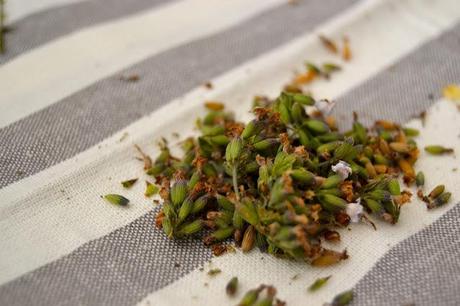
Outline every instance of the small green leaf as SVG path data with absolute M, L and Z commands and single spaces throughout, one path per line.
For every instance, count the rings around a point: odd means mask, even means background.
M 234 296 L 237 290 L 238 286 L 238 279 L 237 277 L 234 277 L 227 283 L 226 287 L 226 291 L 227 295 L 232 296 Z
M 131 187 L 137 182 L 138 178 L 134 178 L 136 179 L 132 179 L 121 182 L 122 186 L 125 188 L 129 188 Z
M 333 306 L 345 306 L 349 304 L 353 299 L 353 291 L 351 290 L 347 291 L 346 291 L 340 294 L 335 297 L 330 305 Z
M 207 274 L 211 276 L 214 276 L 222 272 L 221 269 L 217 268 L 216 268 L 209 270 Z
M 144 193 L 146 197 L 151 197 L 153 195 L 158 193 L 160 189 L 158 186 L 147 181 L 146 182 L 146 186 L 145 193 Z
M 311 292 L 313 292 L 319 289 L 324 286 L 331 277 L 332 276 L 328 276 L 323 278 L 318 278 L 315 282 L 310 285 L 308 289 Z
M 111 203 L 115 205 L 125 206 L 128 205 L 129 201 L 128 199 L 120 195 L 116 194 L 108 194 L 103 197 Z
M 434 155 L 449 154 L 454 152 L 455 151 L 451 148 L 447 148 L 439 145 L 428 145 L 430 146 L 426 146 L 425 149 L 426 152 L 431 154 Z
M 282 151 L 280 152 L 279 152 L 275 158 L 274 164 L 272 170 L 272 174 L 275 176 L 279 176 L 283 174 L 287 170 L 291 169 L 296 159 L 294 155 L 290 155 Z

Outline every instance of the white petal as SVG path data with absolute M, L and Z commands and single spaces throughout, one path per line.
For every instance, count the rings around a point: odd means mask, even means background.
M 335 105 L 335 102 L 331 102 L 327 100 L 319 100 L 321 101 L 316 101 L 314 106 L 324 115 L 328 115 L 331 112 Z
M 352 170 L 349 164 L 343 161 L 339 161 L 337 164 L 332 166 L 331 169 L 336 173 L 344 180 L 349 177 L 349 176 L 352 172 Z
M 359 200 L 358 198 L 357 203 L 351 203 L 347 204 L 346 210 L 347 216 L 348 214 L 350 218 L 352 223 L 357 223 L 360 221 L 362 213 L 363 213 L 363 207 L 360 203 L 360 198 Z

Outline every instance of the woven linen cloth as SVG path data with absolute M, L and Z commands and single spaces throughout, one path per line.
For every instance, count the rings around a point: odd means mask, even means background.
M 119 182 L 135 177 L 148 181 L 133 145 L 138 144 L 153 157 L 158 152 L 157 141 L 163 136 L 175 147 L 179 140 L 172 134 L 192 135 L 195 118 L 204 114 L 203 100 L 221 100 L 239 118 L 248 119 L 253 95 L 275 96 L 306 60 L 314 62 L 337 61 L 343 69 L 329 81 L 318 81 L 308 87 L 316 97 L 336 100 L 335 115 L 341 128 L 350 127 L 354 110 L 367 125 L 377 119 L 386 118 L 421 130 L 417 142 L 421 148 L 434 143 L 451 147 L 460 153 L 460 113 L 455 104 L 442 98 L 442 88 L 449 84 L 460 84 L 460 2 L 456 0 L 301 0 L 289 2 L 285 0 L 130 0 L 8 0 L 5 6 L 9 31 L 5 33 L 6 51 L 0 57 L 0 268 L 0 305 L 236 305 L 244 292 L 263 283 L 277 286 L 279 297 L 290 305 L 323 305 L 339 293 L 353 288 L 355 296 L 351 305 L 460 305 L 460 219 L 460 165 L 456 155 L 435 158 L 422 152 L 416 167 L 426 173 L 426 191 L 442 182 L 453 195 L 447 206 L 429 212 L 415 196 L 403 207 L 399 224 L 391 225 L 376 221 L 377 231 L 364 224 L 355 224 L 342 231 L 341 249 L 346 248 L 351 258 L 333 267 L 316 268 L 303 263 L 275 258 L 256 249 L 245 255 L 239 251 L 216 258 L 199 240 L 171 241 L 153 225 L 158 207 L 143 195 L 145 185 L 138 183 L 126 191 Z M 320 33 L 340 42 L 343 36 L 349 37 L 353 56 L 349 63 L 328 52 L 318 40 Z M 120 193 L 131 199 L 130 207 L 113 207 L 99 197 L 108 193 Z M 232 276 L 239 276 L 240 286 L 236 298 L 227 297 L 223 288 Z M 318 278 L 333 275 L 326 286 L 314 294 L 305 289 Z M 212 278 L 206 271 L 217 267 L 223 271 Z M 424 124 L 416 117 L 423 111 L 427 111 Z M 214 84 L 211 90 L 202 85 L 207 82 Z

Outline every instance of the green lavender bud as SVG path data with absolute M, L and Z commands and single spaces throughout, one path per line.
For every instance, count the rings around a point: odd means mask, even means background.
M 375 164 L 390 165 L 390 161 L 387 158 L 380 154 L 376 154 L 372 157 L 374 158 Z
M 228 137 L 224 135 L 218 135 L 214 136 L 210 136 L 209 141 L 213 144 L 217 146 L 222 146 L 227 145 L 230 141 Z
M 259 222 L 259 217 L 254 203 L 248 200 L 244 199 L 243 198 L 243 202 L 237 203 L 236 208 L 236 209 L 241 217 L 247 222 L 252 225 L 256 226 Z
M 226 287 L 226 291 L 227 295 L 232 296 L 234 296 L 238 288 L 238 279 L 237 277 L 233 277 L 227 284 Z
M 374 150 L 371 147 L 367 146 L 365 148 L 364 146 L 363 153 L 366 157 L 370 159 L 372 158 L 374 154 Z
M 259 168 L 260 167 L 257 161 L 251 161 L 246 164 L 244 169 L 246 173 L 251 173 L 256 172 Z
M 420 171 L 419 171 L 416 176 L 416 183 L 417 187 L 420 187 L 424 185 L 425 181 L 424 173 Z
M 136 179 L 132 179 L 121 182 L 121 183 L 123 187 L 128 189 L 132 187 L 138 180 L 138 178 L 134 178 Z
M 203 210 L 205 207 L 207 203 L 207 195 L 200 197 L 194 201 L 193 206 L 191 212 L 193 214 L 195 214 Z
M 162 209 L 165 215 L 168 219 L 175 219 L 177 216 L 177 214 L 173 206 L 170 201 L 165 201 L 163 204 Z
M 273 147 L 279 144 L 279 140 L 275 138 L 267 138 L 269 139 L 264 139 L 260 141 L 259 141 L 253 145 L 255 150 L 259 151 L 263 151 Z
M 401 194 L 400 187 L 398 180 L 394 179 L 391 179 L 388 183 L 388 189 L 392 196 L 393 195 L 399 195 Z
M 253 306 L 255 302 L 256 302 L 259 295 L 259 291 L 254 289 L 253 290 L 249 290 L 244 296 L 238 305 L 239 306 Z
M 292 167 L 296 160 L 295 156 L 291 154 L 288 154 L 282 151 L 280 151 L 276 156 L 273 165 L 272 170 L 272 174 L 275 176 L 280 176 L 286 171 L 292 169 Z
M 235 210 L 233 215 L 232 222 L 234 228 L 238 229 L 242 229 L 244 225 L 244 221 L 242 217 L 238 211 L 236 210 Z
M 210 157 L 214 149 L 208 138 L 204 137 L 198 137 L 198 141 L 200 152 L 203 156 L 208 157 Z
M 223 209 L 229 211 L 233 211 L 234 209 L 234 204 L 224 196 L 217 194 L 216 197 L 218 205 Z
M 188 191 L 193 189 L 200 179 L 201 175 L 200 171 L 196 170 L 192 175 L 190 178 L 190 179 L 187 184 Z
M 298 129 L 297 132 L 299 139 L 300 143 L 307 148 L 309 148 L 311 147 L 311 143 L 310 138 L 306 132 L 300 129 Z
M 358 151 L 357 150 L 353 145 L 348 142 L 344 141 L 335 149 L 334 154 L 335 159 L 340 160 L 344 160 L 349 161 L 354 159 L 358 155 Z
M 293 94 L 292 96 L 294 101 L 307 106 L 311 106 L 315 104 L 315 101 L 311 96 L 302 94 L 297 93 L 299 94 Z
M 207 163 L 203 166 L 202 170 L 205 175 L 205 176 L 210 177 L 214 177 L 218 175 L 218 174 L 214 166 L 211 163 Z
M 350 290 L 342 293 L 336 296 L 333 300 L 331 304 L 331 306 L 345 306 L 349 304 L 353 299 L 353 291 Z
M 105 199 L 114 205 L 127 206 L 129 202 L 129 199 L 117 194 L 108 194 L 104 196 Z
M 376 189 L 367 193 L 368 196 L 377 201 L 390 201 L 391 199 L 391 193 L 387 191 L 380 189 Z
M 393 137 L 391 132 L 386 130 L 383 130 L 379 132 L 379 135 L 380 137 L 388 142 L 392 140 L 393 138 Z
M 204 117 L 203 122 L 206 125 L 213 125 L 215 121 L 215 119 L 219 117 L 223 117 L 224 115 L 225 114 L 221 111 L 211 111 Z
M 328 194 L 340 197 L 341 195 L 342 197 L 342 191 L 338 188 L 332 188 L 328 189 L 321 189 L 316 193 L 319 194 Z
M 168 238 L 172 238 L 173 232 L 173 228 L 170 219 L 166 218 L 164 218 L 162 222 L 162 227 L 164 232 L 167 236 Z
M 156 176 L 160 174 L 166 167 L 163 163 L 160 163 L 153 165 L 151 168 L 146 171 L 146 173 L 147 175 Z
M 314 133 L 319 134 L 324 134 L 330 131 L 328 126 L 322 121 L 314 119 L 310 119 L 305 121 L 304 120 L 303 126 L 304 126 Z
M 365 199 L 364 197 L 364 201 L 367 207 L 374 213 L 379 213 L 381 212 L 383 208 L 381 204 L 375 200 L 371 198 L 366 197 Z
M 319 278 L 312 284 L 309 286 L 308 290 L 311 292 L 313 292 L 319 289 L 325 285 L 327 283 L 331 276 L 326 276 L 328 277 Z
M 274 299 L 270 297 L 267 297 L 263 298 L 255 303 L 254 306 L 272 306 L 273 300 Z
M 342 180 L 340 175 L 331 175 L 325 180 L 321 186 L 322 189 L 327 189 L 331 188 L 336 187 L 340 184 Z
M 306 65 L 307 70 L 312 71 L 313 71 L 318 74 L 322 73 L 321 72 L 321 70 L 314 64 L 309 62 L 305 62 L 305 67 Z
M 197 233 L 203 229 L 203 224 L 202 220 L 198 219 L 188 223 L 185 223 L 178 228 L 176 232 L 176 235 L 180 237 L 193 235 L 193 234 Z
M 187 194 L 187 185 L 185 181 L 183 180 L 179 180 L 181 181 L 174 182 L 176 183 L 172 186 L 170 194 L 173 205 L 177 207 L 178 206 L 184 201 Z
M 303 168 L 297 168 L 299 169 L 294 169 L 290 174 L 293 179 L 302 183 L 307 184 L 312 184 L 314 181 L 314 174 L 310 172 Z
M 434 155 L 449 154 L 454 152 L 455 151 L 451 148 L 447 148 L 439 145 L 429 145 L 431 146 L 426 146 L 425 149 L 426 152 L 431 154 Z
M 167 162 L 170 157 L 170 153 L 168 149 L 162 149 L 160 154 L 158 156 L 155 161 L 155 164 L 162 163 L 163 163 Z
M 415 137 L 419 135 L 419 130 L 412 128 L 403 128 L 403 132 L 404 132 L 406 136 L 411 137 Z
M 203 125 L 201 128 L 201 129 L 203 136 L 210 136 L 223 135 L 225 131 L 225 129 L 223 126 L 217 125 L 211 126 L 207 125 Z
M 187 197 L 183 202 L 179 209 L 178 216 L 178 221 L 179 223 L 185 220 L 191 212 L 193 208 L 194 202 L 189 198 L 191 197 Z
M 278 110 L 280 114 L 280 118 L 283 123 L 287 125 L 287 124 L 291 123 L 291 115 L 286 103 L 281 102 L 279 105 L 279 106 Z
M 336 141 L 334 142 L 326 143 L 319 146 L 316 150 L 318 154 L 323 154 L 328 152 L 332 152 L 333 151 L 340 146 L 340 142 Z
M 339 65 L 332 63 L 325 63 L 322 65 L 323 71 L 323 72 L 327 74 L 332 72 L 341 70 L 341 67 Z
M 144 194 L 146 197 L 150 197 L 155 194 L 157 194 L 160 190 L 160 188 L 158 186 L 147 181 L 146 182 L 146 188 Z
M 300 103 L 295 102 L 292 107 L 291 113 L 292 117 L 292 118 L 295 122 L 300 123 L 302 122 L 305 116 L 305 112 L 304 108 L 300 105 Z
M 333 195 L 327 194 L 320 194 L 319 196 L 318 194 L 318 199 L 325 209 L 326 209 L 333 212 L 339 210 L 345 209 L 347 204 L 347 202 L 343 199 Z
M 194 151 L 191 151 L 187 152 L 182 160 L 182 163 L 187 166 L 189 166 L 193 161 L 195 157 L 195 153 Z
M 430 192 L 429 197 L 432 199 L 434 199 L 444 192 L 445 188 L 445 186 L 443 185 L 439 185 L 437 186 Z
M 391 142 L 389 145 L 390 148 L 394 151 L 400 153 L 408 153 L 411 149 L 411 148 L 407 143 L 397 142 Z
M 256 120 L 252 120 L 246 125 L 241 135 L 242 139 L 245 140 L 256 134 L 258 129 L 257 128 L 257 122 Z
M 233 234 L 234 228 L 232 227 L 225 227 L 227 228 L 222 228 L 215 231 L 211 234 L 211 235 L 215 240 L 220 241 L 225 239 L 229 237 Z
M 262 234 L 258 232 L 256 232 L 255 246 L 256 245 L 261 251 L 265 250 L 267 246 L 267 242 L 265 236 Z
M 428 208 L 430 209 L 435 207 L 439 207 L 447 203 L 449 200 L 451 196 L 451 193 L 449 192 L 445 192 L 436 197 L 435 200 L 431 203 L 429 204 Z
M 239 138 L 233 138 L 227 146 L 226 151 L 226 155 L 225 155 L 227 162 L 231 163 L 232 164 L 236 162 L 238 158 L 241 153 L 242 147 L 242 140 Z
M 352 129 L 353 133 L 353 137 L 355 141 L 355 143 L 367 144 L 368 139 L 367 135 L 367 131 L 365 127 L 360 123 L 358 122 L 354 122 L 353 125 Z
M 327 143 L 340 140 L 343 139 L 343 135 L 337 132 L 331 132 L 326 134 L 320 135 L 316 137 L 320 142 Z

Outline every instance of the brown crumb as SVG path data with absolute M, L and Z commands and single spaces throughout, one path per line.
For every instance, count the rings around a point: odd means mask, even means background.
M 344 36 L 343 39 L 343 43 L 342 56 L 343 60 L 348 61 L 352 58 L 352 55 L 349 43 L 349 41 L 348 37 Z
M 323 35 L 320 35 L 318 36 L 324 47 L 330 51 L 330 52 L 334 53 L 338 53 L 338 49 L 336 45 L 332 40 L 328 38 Z
M 140 80 L 140 76 L 136 74 L 132 74 L 134 75 L 125 76 L 121 76 L 120 79 L 121 81 L 132 82 L 136 82 Z
M 212 246 L 212 252 L 214 256 L 219 256 L 227 252 L 227 247 L 225 245 L 221 244 L 215 244 L 213 245 Z
M 204 87 L 210 90 L 213 89 L 213 85 L 209 80 L 207 83 L 206 81 L 203 85 Z

